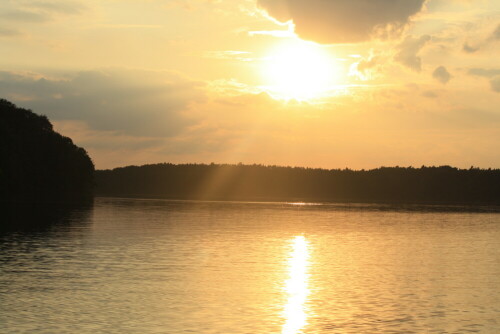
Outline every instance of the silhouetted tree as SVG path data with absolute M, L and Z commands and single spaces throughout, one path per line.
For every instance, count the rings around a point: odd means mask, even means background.
M 29 110 L 18 108 L 13 104 L 0 98 L 0 202 L 50 202 L 91 200 L 93 193 L 93 181 L 94 165 L 85 150 L 73 144 L 72 140 L 54 131 L 52 125 L 46 117 L 37 115 Z

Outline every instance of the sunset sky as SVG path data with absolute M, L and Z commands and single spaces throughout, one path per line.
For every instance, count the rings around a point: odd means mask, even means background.
M 450 165 L 467 168 L 471 166 L 500 168 L 500 0 L 108 0 L 1 0 L 0 5 L 0 97 L 49 117 L 56 129 L 87 150 L 98 168 L 163 162 L 184 163 L 253 163 L 332 168 L 371 168 L 386 166 Z

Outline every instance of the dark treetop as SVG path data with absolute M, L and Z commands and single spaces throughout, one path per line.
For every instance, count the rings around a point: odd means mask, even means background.
M 406 168 L 398 167 L 356 171 L 347 169 L 341 170 L 331 170 L 254 165 L 156 164 L 138 167 L 132 166 L 107 170 L 96 171 L 96 191 L 98 195 L 113 196 L 130 196 L 157 197 L 177 199 L 241 200 L 314 201 L 421 203 L 492 204 L 500 204 L 500 170 L 470 169 L 459 169 L 447 166 L 437 167 Z
M 46 117 L 37 115 L 29 110 L 18 108 L 13 104 L 0 98 L 0 202 L 6 203 L 21 202 L 39 203 L 80 201 L 92 199 L 94 166 L 85 150 L 73 144 L 72 140 L 54 131 L 52 125 Z

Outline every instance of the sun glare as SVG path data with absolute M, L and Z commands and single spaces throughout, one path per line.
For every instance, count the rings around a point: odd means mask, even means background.
M 286 291 L 288 295 L 288 300 L 284 312 L 284 316 L 286 320 L 282 330 L 282 334 L 295 334 L 302 333 L 301 329 L 306 326 L 307 322 L 306 301 L 309 293 L 308 284 L 308 276 L 309 255 L 308 242 L 304 236 L 297 236 L 292 241 L 292 249 L 289 260 L 289 278 L 286 282 Z
M 295 41 L 294 43 L 279 47 L 271 51 L 265 62 L 263 69 L 263 73 L 266 83 L 265 87 L 268 92 L 280 98 L 289 99 L 306 100 L 319 97 L 327 93 L 336 82 L 337 77 L 334 59 L 321 47 L 313 43 L 301 41 Z

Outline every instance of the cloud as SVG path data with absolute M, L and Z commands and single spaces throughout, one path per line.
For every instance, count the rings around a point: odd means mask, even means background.
M 17 30 L 8 28 L 4 28 L 0 27 L 0 37 L 11 37 L 20 36 L 21 34 L 22 33 Z
M 490 78 L 497 75 L 500 75 L 500 69 L 491 69 L 477 68 L 473 68 L 468 70 L 468 74 L 478 76 Z
M 252 53 L 247 51 L 241 51 L 229 50 L 227 51 L 209 51 L 204 53 L 204 57 L 213 59 L 224 60 L 235 60 L 239 61 L 250 62 L 256 60 L 256 58 L 252 57 Z
M 428 90 L 423 92 L 422 93 L 421 95 L 427 98 L 429 98 L 434 99 L 439 97 L 439 95 L 436 91 Z
M 496 28 L 491 36 L 491 39 L 496 40 L 500 40 L 500 23 Z
M 296 36 L 294 32 L 289 30 L 272 30 L 270 31 L 252 31 L 248 32 L 249 36 L 270 36 L 280 38 L 287 38 L 294 37 Z
M 50 20 L 50 16 L 46 13 L 33 12 L 24 10 L 12 10 L 8 11 L 4 11 L 0 12 L 0 18 L 4 21 L 16 21 L 34 23 L 39 23 L 46 22 Z
M 365 41 L 376 35 L 385 34 L 397 34 L 408 24 L 412 16 L 420 12 L 423 8 L 425 0 L 380 0 L 376 1 L 370 0 L 286 0 L 258 0 L 258 4 L 271 16 L 281 22 L 293 21 L 295 25 L 295 31 L 301 38 L 327 44 L 338 43 L 349 43 Z
M 361 72 L 364 72 L 377 66 L 378 64 L 378 58 L 374 56 L 368 59 L 364 59 L 357 64 L 357 70 Z
M 378 69 L 379 69 L 384 61 L 380 55 L 374 54 L 372 50 L 368 58 L 362 59 L 358 62 L 353 64 L 350 69 L 350 74 L 355 76 L 362 80 L 373 79 L 377 74 Z
M 75 1 L 71 1 L 65 0 L 63 1 L 36 1 L 28 2 L 26 6 L 32 10 L 38 10 L 43 11 L 49 13 L 56 13 L 72 15 L 76 15 L 81 14 L 87 10 L 87 7 L 82 3 Z
M 7 1 L 0 4 L 0 18 L 4 21 L 35 23 L 41 23 L 53 20 L 58 15 L 79 15 L 85 12 L 88 8 L 82 2 L 66 0 L 60 1 L 34 1 L 12 2 Z
M 470 75 L 478 76 L 482 77 L 487 78 L 490 80 L 490 85 L 491 89 L 495 92 L 500 92 L 500 69 L 496 69 L 472 68 L 473 69 L 469 69 L 467 73 Z
M 192 122 L 185 114 L 191 104 L 205 99 L 201 84 L 168 72 L 137 71 L 131 70 L 107 70 L 105 71 L 90 71 L 74 73 L 65 78 L 52 78 L 46 75 L 5 72 L 0 72 L 0 90 L 5 98 L 9 99 L 23 107 L 28 107 L 39 113 L 45 114 L 54 120 L 68 120 L 85 121 L 92 129 L 117 131 L 124 134 L 142 136 L 161 136 L 166 137 L 178 134 Z
M 490 84 L 493 91 L 499 93 L 500 93 L 500 75 L 499 75 L 490 80 Z
M 430 41 L 431 37 L 428 35 L 424 35 L 419 38 L 408 36 L 398 47 L 398 52 L 395 57 L 396 61 L 411 69 L 415 71 L 420 72 L 422 68 L 421 59 L 418 54 L 423 47 Z
M 444 66 L 438 66 L 434 71 L 432 75 L 434 79 L 435 79 L 444 84 L 448 83 L 451 79 L 451 75 L 448 71 Z
M 463 51 L 467 53 L 474 53 L 489 45 L 494 42 L 499 41 L 500 41 L 500 23 L 491 34 L 485 39 L 475 44 L 478 44 L 475 46 L 470 45 L 468 42 L 464 43 L 463 47 Z
M 141 151 L 157 147 L 164 143 L 164 139 L 157 137 L 142 137 L 132 136 L 116 133 L 116 131 L 102 131 L 90 129 L 86 123 L 81 121 L 51 121 L 54 124 L 55 130 L 63 134 L 71 134 L 71 138 L 78 144 L 90 149 L 97 150 L 107 149 L 110 150 L 126 150 L 130 152 Z
M 463 46 L 463 51 L 467 53 L 474 53 L 480 50 L 480 46 L 475 46 L 475 47 L 470 45 L 470 44 L 466 42 Z

